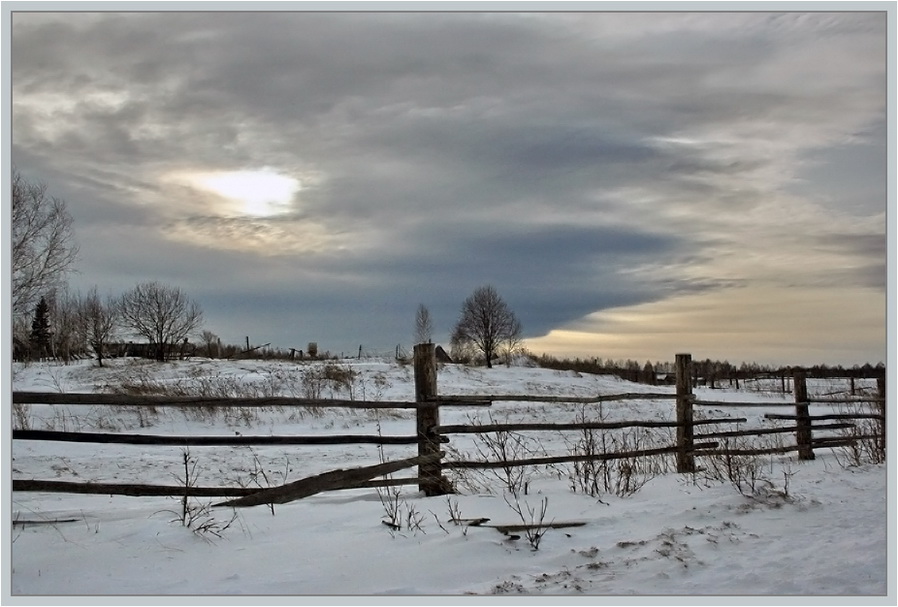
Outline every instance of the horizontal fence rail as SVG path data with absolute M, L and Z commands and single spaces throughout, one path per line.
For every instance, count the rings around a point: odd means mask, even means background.
M 789 446 L 757 448 L 737 448 L 715 449 L 699 450 L 695 451 L 696 455 L 708 457 L 715 456 L 750 456 L 765 455 L 784 454 L 799 451 L 803 448 L 799 445 L 791 445 Z M 845 439 L 838 443 L 817 446 L 822 447 L 835 447 L 850 444 L 850 440 Z
M 807 418 L 814 421 L 819 420 L 859 419 L 870 419 L 874 420 L 885 421 L 885 416 L 880 414 L 868 414 L 858 413 L 856 414 L 831 414 L 811 415 Z M 797 420 L 800 416 L 794 415 L 772 414 L 765 414 L 765 419 L 778 420 Z
M 475 397 L 455 396 L 439 397 L 429 401 L 373 401 L 338 399 L 318 399 L 283 397 L 254 397 L 250 398 L 234 397 L 155 396 L 139 395 L 124 395 L 104 393 L 56 393 L 15 391 L 12 400 L 16 404 L 73 405 L 97 405 L 208 408 L 231 408 L 236 407 L 259 408 L 296 407 L 374 409 L 417 409 L 423 405 L 434 404 L 442 406 L 463 406 L 481 407 L 490 405 L 490 397 Z
M 810 398 L 806 399 L 806 403 L 817 404 L 841 404 L 864 403 L 884 403 L 886 398 L 880 397 L 852 397 L 850 398 Z
M 459 469 L 479 468 L 483 469 L 496 468 L 504 468 L 545 465 L 561 463 L 589 461 L 606 461 L 675 453 L 679 451 L 679 447 L 675 446 L 612 453 L 538 457 L 514 460 L 494 461 L 448 461 L 442 465 L 447 468 Z M 696 444 L 695 449 L 704 448 L 715 448 L 719 444 L 715 442 Z
M 244 435 L 227 436 L 185 435 L 175 436 L 167 435 L 131 434 L 27 430 L 13 430 L 13 439 L 67 442 L 146 445 L 193 446 L 281 445 L 325 445 L 348 444 L 368 444 L 391 445 L 417 444 L 419 439 L 418 435 L 400 436 L 360 435 L 262 436 Z M 449 438 L 441 437 L 440 442 L 449 442 Z
M 460 433 L 485 433 L 523 431 L 572 431 L 590 429 L 621 429 L 633 427 L 652 428 L 676 428 L 682 424 L 674 421 L 622 421 L 620 422 L 585 422 L 563 423 L 522 423 L 463 425 L 448 425 L 435 427 L 434 431 L 441 434 Z M 695 420 L 692 425 L 706 425 L 713 424 L 747 422 L 746 418 L 726 418 L 723 419 Z
M 729 407 L 752 408 L 790 407 L 794 408 L 795 402 L 776 402 L 740 401 L 721 401 L 699 400 L 691 399 L 692 405 L 697 406 Z
M 628 393 L 605 395 L 583 396 L 561 396 L 539 395 L 512 395 L 508 394 L 494 395 L 480 395 L 469 397 L 459 396 L 438 398 L 442 402 L 454 402 L 454 399 L 485 399 L 493 401 L 532 402 L 555 403 L 576 403 L 589 404 L 612 401 L 635 400 L 641 399 L 648 400 L 664 399 L 669 400 L 676 396 L 672 393 L 640 393 Z
M 790 426 L 792 427 L 768 428 L 764 428 L 743 430 L 714 432 L 697 434 L 693 437 L 696 439 L 709 438 L 725 438 L 745 436 L 758 436 L 770 434 L 785 433 L 790 433 L 798 431 L 798 426 Z M 813 429 L 820 430 L 828 430 L 847 429 L 854 428 L 855 424 L 845 423 L 837 424 L 815 425 Z

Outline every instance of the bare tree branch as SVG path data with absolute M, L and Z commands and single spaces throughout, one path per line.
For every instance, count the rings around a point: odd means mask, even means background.
M 64 201 L 48 195 L 46 185 L 29 182 L 14 168 L 12 178 L 12 245 L 11 249 L 12 265 L 12 300 L 14 317 L 29 313 L 40 297 L 63 283 L 66 274 L 75 260 L 78 250 L 74 243 L 73 220 L 67 209 Z

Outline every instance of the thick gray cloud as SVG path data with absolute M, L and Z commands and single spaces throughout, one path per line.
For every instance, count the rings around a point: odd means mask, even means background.
M 70 205 L 83 252 L 77 284 L 121 291 L 143 279 L 177 282 L 205 306 L 210 329 L 231 341 L 247 334 L 291 348 L 312 338 L 335 352 L 364 343 L 387 348 L 409 341 L 417 303 L 430 306 L 445 338 L 463 299 L 480 284 L 493 283 L 517 312 L 530 338 L 564 327 L 581 327 L 590 313 L 759 283 L 885 289 L 886 13 L 517 13 L 163 12 L 147 13 L 15 13 L 12 24 L 13 162 L 26 176 L 44 181 Z M 274 212 L 259 212 L 197 186 L 200 175 L 264 170 L 297 180 L 301 187 Z M 868 351 L 883 353 L 884 338 Z

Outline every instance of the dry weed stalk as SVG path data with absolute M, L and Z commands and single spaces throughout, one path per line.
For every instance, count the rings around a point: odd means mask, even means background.
M 189 449 L 183 449 L 182 454 L 182 460 L 184 468 L 184 478 L 180 479 L 184 486 L 184 495 L 181 500 L 181 508 L 179 512 L 169 511 L 174 513 L 175 517 L 171 522 L 176 522 L 189 529 L 195 534 L 205 540 L 211 542 L 210 535 L 220 539 L 223 534 L 237 519 L 236 508 L 228 521 L 217 520 L 212 513 L 211 503 L 200 503 L 190 498 L 190 488 L 195 487 L 198 476 L 196 472 L 197 460 L 191 457 Z
M 585 460 L 572 463 L 570 477 L 572 491 L 585 493 L 593 497 L 608 494 L 624 497 L 634 494 L 653 478 L 669 471 L 669 465 L 663 455 L 615 457 L 619 454 L 651 449 L 658 446 L 658 441 L 653 439 L 654 435 L 640 428 L 611 431 L 582 427 L 576 441 L 568 447 L 572 455 L 585 456 Z M 609 421 L 601 403 L 597 406 L 597 418 L 588 416 L 586 406 L 581 406 L 576 419 L 577 423 L 583 424 Z
M 526 501 L 522 505 L 517 495 L 512 494 L 513 501 L 508 499 L 508 493 L 503 496 L 507 505 L 517 514 L 523 525 L 523 532 L 531 547 L 534 551 L 538 550 L 542 539 L 545 534 L 551 527 L 551 521 L 547 523 L 545 521 L 548 509 L 548 497 L 543 497 L 540 503 L 540 507 L 538 511 Z
M 502 465 L 498 468 L 489 468 L 490 472 L 504 484 L 504 490 L 516 495 L 529 493 L 529 477 L 532 467 L 517 465 L 515 461 L 536 455 L 545 455 L 545 450 L 539 442 L 520 433 L 506 430 L 501 430 L 487 433 L 480 433 L 475 435 L 475 448 L 479 456 L 489 461 L 495 461 Z M 496 424 L 493 414 L 489 413 L 489 424 Z
M 693 483 L 728 483 L 742 495 L 763 504 L 778 507 L 795 499 L 789 489 L 791 479 L 795 474 L 787 458 L 781 461 L 783 479 L 782 486 L 778 486 L 773 477 L 778 459 L 774 453 L 767 458 L 750 452 L 754 450 L 775 450 L 784 448 L 783 434 L 764 435 L 753 441 L 746 437 L 728 437 L 720 439 L 720 449 L 704 454 L 702 458 L 703 466 L 693 474 Z

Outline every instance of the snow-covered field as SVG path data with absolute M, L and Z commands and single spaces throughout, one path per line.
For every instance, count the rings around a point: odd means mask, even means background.
M 185 527 L 180 500 L 168 497 L 139 497 L 13 492 L 11 502 L 11 602 L 37 598 L 48 605 L 86 594 L 100 603 L 121 604 L 122 595 L 178 595 L 178 604 L 189 604 L 192 595 L 217 595 L 219 604 L 258 604 L 339 595 L 345 603 L 369 600 L 372 595 L 392 595 L 391 604 L 417 604 L 447 597 L 459 604 L 483 604 L 486 595 L 546 596 L 603 596 L 602 603 L 636 597 L 647 603 L 664 603 L 664 597 L 691 595 L 693 604 L 717 604 L 740 596 L 761 604 L 831 598 L 829 604 L 895 604 L 894 567 L 894 483 L 889 484 L 886 464 L 855 464 L 843 450 L 819 450 L 815 461 L 799 462 L 794 455 L 760 457 L 753 490 L 739 492 L 730 480 L 674 473 L 671 457 L 653 459 L 656 473 L 630 476 L 641 488 L 629 495 L 583 493 L 573 464 L 525 468 L 514 496 L 502 471 L 448 471 L 460 493 L 426 498 L 412 485 L 397 490 L 354 489 L 322 493 L 286 504 L 238 509 L 208 506 L 219 499 L 192 499 L 191 510 L 199 518 Z M 188 456 L 193 483 L 200 486 L 271 486 L 334 469 L 369 465 L 415 455 L 415 445 L 378 448 L 373 445 L 220 447 L 171 447 L 15 441 L 9 452 L 12 478 L 177 485 L 185 481 L 184 457 Z M 103 369 L 92 363 L 15 365 L 14 390 L 81 392 L 105 391 L 127 383 L 147 391 L 162 389 L 211 394 L 306 396 L 312 389 L 324 397 L 385 401 L 414 401 L 413 369 L 391 360 L 331 361 L 331 376 L 347 379 L 342 384 L 321 379 L 321 363 L 192 360 L 161 364 L 135 360 L 113 360 Z M 217 435 L 358 434 L 411 435 L 415 429 L 413 410 L 283 409 L 190 412 L 162 407 L 155 409 L 31 405 L 14 409 L 13 426 L 35 429 Z M 489 369 L 444 365 L 438 375 L 439 394 L 524 394 L 586 396 L 640 392 L 673 392 L 673 388 L 633 384 L 614 378 L 520 366 Z M 496 421 L 560 422 L 601 416 L 607 420 L 673 420 L 674 401 L 633 400 L 586 406 L 570 403 L 497 402 L 491 408 L 442 408 L 442 424 Z M 770 402 L 770 407 L 724 407 L 700 412 L 708 417 L 748 417 L 745 428 L 762 426 L 764 413 L 790 413 L 791 393 L 695 388 L 700 400 Z M 455 525 L 450 518 L 490 518 L 490 524 L 520 523 L 525 520 L 559 521 L 583 521 L 583 526 L 545 530 L 537 545 L 522 532 L 516 540 L 490 527 Z M 523 433 L 516 452 L 524 455 L 568 455 L 582 435 L 543 432 Z M 470 435 L 451 435 L 448 459 L 479 459 L 496 444 Z M 627 439 L 670 445 L 671 431 L 630 432 Z M 397 507 L 402 529 L 394 530 L 383 523 L 390 505 Z M 833 392 L 831 383 L 811 383 L 811 392 Z

